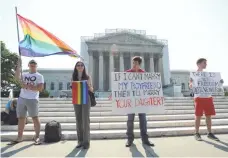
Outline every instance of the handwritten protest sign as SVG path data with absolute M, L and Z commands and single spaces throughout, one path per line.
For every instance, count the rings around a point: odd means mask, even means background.
M 146 73 L 124 72 L 113 72 L 112 75 L 112 112 L 118 114 L 142 113 L 164 113 L 164 100 L 162 88 L 161 77 L 160 73 Z
M 190 72 L 190 77 L 193 81 L 193 86 L 192 90 L 195 96 L 202 96 L 209 97 L 213 95 L 223 95 L 224 93 L 224 91 L 222 83 L 220 82 L 221 80 L 221 74 L 218 72 Z

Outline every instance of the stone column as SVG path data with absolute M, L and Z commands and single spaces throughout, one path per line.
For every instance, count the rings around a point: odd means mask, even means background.
M 131 51 L 130 53 L 130 63 L 131 67 L 130 70 L 133 66 L 133 63 L 132 58 L 133 60 L 134 55 Z
M 159 67 L 158 64 L 159 66 L 158 62 L 158 58 L 155 58 L 154 69 L 155 72 L 159 72 L 158 67 Z
M 102 91 L 103 91 L 103 87 L 104 83 L 103 80 L 104 78 L 103 73 L 104 75 L 103 70 L 103 64 L 104 66 L 103 62 L 104 64 L 103 57 L 103 52 L 99 52 L 99 90 Z
M 123 72 L 124 70 L 124 60 L 123 53 L 122 52 L 118 53 L 120 54 L 120 72 Z
M 112 84 L 111 80 L 112 76 L 113 75 L 111 75 L 113 71 L 114 73 L 114 60 L 113 55 L 114 54 L 110 53 L 109 60 L 109 91 L 113 90 L 112 89 Z
M 145 65 L 144 54 L 142 52 L 141 56 L 142 60 L 141 67 L 141 69 L 145 70 Z
M 162 84 L 164 85 L 164 77 L 163 64 L 162 56 L 159 56 L 158 61 L 158 70 L 161 75 Z
M 94 84 L 94 80 L 93 69 L 94 65 L 93 64 L 93 52 L 91 51 L 89 51 L 89 75 L 91 76 L 92 80 L 93 83 L 91 84 Z
M 155 67 L 154 62 L 153 54 L 150 54 L 150 72 L 154 72 L 155 71 Z

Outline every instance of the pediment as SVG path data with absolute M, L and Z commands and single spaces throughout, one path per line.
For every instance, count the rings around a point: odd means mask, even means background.
M 162 45 L 162 44 L 153 39 L 146 38 L 145 36 L 131 33 L 125 32 L 121 33 L 118 33 L 108 34 L 102 37 L 95 38 L 86 42 L 91 43 L 101 43 L 118 44 L 137 44 L 154 45 Z

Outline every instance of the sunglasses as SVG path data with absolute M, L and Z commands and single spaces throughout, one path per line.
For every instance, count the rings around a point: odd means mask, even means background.
M 38 66 L 35 65 L 30 65 L 30 67 L 34 68 Z
M 75 66 L 77 67 L 84 67 L 84 65 L 80 64 L 78 65 Z

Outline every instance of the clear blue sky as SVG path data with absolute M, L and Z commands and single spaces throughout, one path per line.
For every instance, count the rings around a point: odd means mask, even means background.
M 228 52 L 228 0 L 136 0 L 56 0 L 2 0 L 0 3 L 0 40 L 3 40 L 11 51 L 17 52 L 17 37 L 14 6 L 17 6 L 19 14 L 32 20 L 36 23 L 54 34 L 58 37 L 63 40 L 80 53 L 80 36 L 88 36 L 102 32 L 107 28 L 124 28 L 146 30 L 148 34 L 155 35 L 159 38 L 168 40 L 169 44 L 170 62 L 171 69 L 179 69 L 192 70 L 196 69 L 195 61 L 200 57 L 204 57 L 208 59 L 208 66 L 207 71 L 212 71 L 221 72 L 226 85 L 228 82 L 228 75 L 227 66 L 228 60 L 227 56 Z M 35 59 L 39 62 L 39 67 L 44 68 L 73 68 L 76 60 L 66 56 L 50 56 L 52 57 L 39 58 Z M 28 58 L 23 57 L 23 68 L 27 68 Z M 20 30 L 21 39 L 24 38 Z

